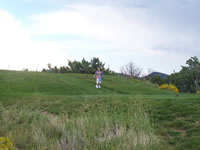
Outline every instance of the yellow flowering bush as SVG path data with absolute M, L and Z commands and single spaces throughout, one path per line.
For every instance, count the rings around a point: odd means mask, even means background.
M 13 145 L 8 138 L 2 137 L 0 139 L 0 150 L 13 150 Z
M 160 85 L 160 88 L 163 89 L 168 89 L 169 84 L 168 86 L 168 84 L 164 84 Z
M 175 92 L 178 93 L 179 91 L 180 90 L 176 89 Z
M 171 84 L 162 84 L 160 87 L 160 89 L 169 89 L 167 90 L 173 91 L 177 93 L 179 92 L 179 91 L 176 86 L 175 86 Z
M 198 90 L 196 94 L 200 94 L 200 90 Z

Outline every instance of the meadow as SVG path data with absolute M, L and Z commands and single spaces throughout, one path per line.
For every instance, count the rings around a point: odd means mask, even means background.
M 174 92 L 159 89 L 159 87 L 146 81 L 141 81 L 116 75 L 104 75 L 101 89 L 95 89 L 95 80 L 92 75 L 84 74 L 60 74 L 33 72 L 23 72 L 0 70 L 0 137 L 8 137 L 16 150 L 112 150 L 162 150 L 166 149 L 173 150 L 196 150 L 200 149 L 200 96 L 195 94 L 184 94 L 180 93 L 178 97 Z

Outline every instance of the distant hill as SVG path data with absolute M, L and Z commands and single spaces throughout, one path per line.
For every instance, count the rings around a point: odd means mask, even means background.
M 152 73 L 146 76 L 146 78 L 150 78 L 150 79 L 154 77 L 156 75 L 160 76 L 162 78 L 166 78 L 170 75 L 168 75 L 164 73 L 156 72 L 152 72 Z

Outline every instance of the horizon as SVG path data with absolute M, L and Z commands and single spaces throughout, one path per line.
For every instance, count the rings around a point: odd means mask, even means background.
M 39 71 L 47 67 L 48 62 L 58 67 L 67 65 L 67 60 L 75 60 L 79 61 L 83 59 L 89 60 L 94 57 L 97 57 L 115 72 L 120 72 L 121 67 L 129 62 L 133 62 L 137 66 L 143 69 L 145 74 L 150 67 L 154 71 L 169 74 L 174 72 L 178 72 L 188 59 L 193 56 L 200 57 L 200 29 L 199 31 L 200 22 L 198 18 L 200 17 L 200 1 L 196 0 L 179 0 L 175 1 L 153 0 L 149 1 L 145 0 L 125 1 L 121 0 L 108 0 L 96 1 L 86 0 L 82 1 L 78 0 L 73 1 L 55 0 L 20 0 L 16 2 L 9 0 L 6 1 L 0 0 L 0 50 L 1 54 L 0 63 L 0 69 L 7 70 L 22 70 L 26 68 L 33 71 L 37 70 Z

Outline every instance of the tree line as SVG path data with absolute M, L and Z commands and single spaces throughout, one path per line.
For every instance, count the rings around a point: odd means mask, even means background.
M 110 70 L 110 68 L 105 68 L 105 63 L 104 63 L 98 58 L 95 57 L 88 61 L 83 58 L 81 61 L 75 61 L 77 60 L 71 61 L 69 60 L 67 64 L 67 66 L 63 66 L 59 67 L 56 66 L 52 67 L 52 66 L 49 62 L 48 67 L 48 69 L 43 68 L 42 72 L 57 73 L 79 73 L 94 74 L 96 72 L 97 68 L 97 67 L 101 67 L 100 68 L 102 72 L 103 70 L 104 74 L 114 74 L 114 71 Z
M 179 90 L 180 92 L 191 93 L 196 93 L 199 89 L 200 91 L 200 63 L 199 59 L 195 56 L 193 57 L 192 57 L 186 61 L 186 66 L 181 66 L 181 70 L 179 72 L 175 72 L 165 78 L 161 78 L 160 76 L 156 75 L 152 78 L 151 79 L 146 76 L 146 79 L 142 73 L 142 69 L 138 67 L 132 62 L 130 62 L 126 64 L 121 67 L 121 73 L 117 73 L 113 71 L 109 68 L 105 68 L 105 63 L 101 62 L 99 58 L 95 57 L 88 61 L 83 58 L 81 61 L 75 61 L 77 60 L 72 61 L 68 61 L 67 66 L 63 66 L 59 67 L 55 66 L 54 68 L 49 62 L 48 67 L 48 69 L 43 68 L 42 72 L 59 73 L 79 73 L 94 74 L 96 71 L 99 66 L 104 73 L 105 74 L 117 74 L 122 75 L 133 78 L 138 79 L 145 80 L 143 79 L 149 80 L 153 83 L 161 85 L 162 84 L 172 84 L 176 86 Z
M 174 85 L 178 88 L 180 92 L 191 93 L 195 93 L 200 89 L 199 84 L 200 86 L 200 63 L 199 59 L 195 56 L 193 57 L 192 57 L 186 61 L 186 66 L 181 66 L 181 70 L 178 72 L 173 73 L 166 78 L 163 79 L 159 76 L 155 76 L 150 80 L 154 83 L 156 83 L 160 85 L 165 83 L 169 84 L 173 84 Z

